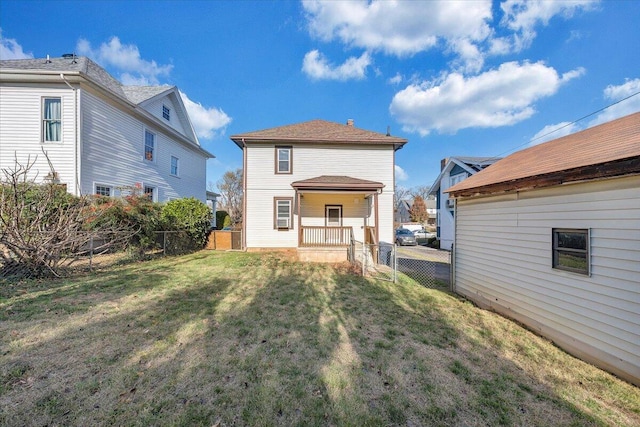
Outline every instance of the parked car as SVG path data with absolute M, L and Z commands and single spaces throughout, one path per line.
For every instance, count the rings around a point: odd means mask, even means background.
M 420 229 L 422 230 L 418 230 L 414 231 L 414 235 L 416 239 L 427 240 L 431 238 L 435 238 L 436 237 L 436 233 L 434 232 L 430 232 L 425 229 Z
M 401 246 L 408 245 L 417 245 L 417 241 L 412 231 L 404 228 L 396 229 L 395 240 L 396 244 Z

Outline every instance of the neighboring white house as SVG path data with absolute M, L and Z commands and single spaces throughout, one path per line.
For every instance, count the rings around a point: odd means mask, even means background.
M 515 153 L 450 189 L 450 194 L 457 199 L 457 222 L 454 252 L 454 290 L 479 304 L 517 320 L 550 339 L 565 350 L 614 373 L 640 386 L 640 112 Z
M 436 226 L 437 236 L 440 241 L 440 249 L 451 250 L 454 239 L 455 218 L 454 217 L 454 200 L 449 198 L 446 192 L 448 188 L 462 181 L 498 161 L 500 158 L 492 157 L 458 157 L 445 158 L 441 160 L 441 172 L 429 190 L 428 194 L 435 197 L 436 205 Z
M 37 180 L 48 180 L 66 185 L 67 191 L 73 194 L 97 194 L 109 196 L 119 196 L 135 186 L 155 201 L 164 201 L 184 197 L 193 197 L 206 202 L 206 160 L 215 157 L 200 146 L 177 88 L 173 86 L 124 86 L 87 57 L 70 57 L 45 59 L 0 60 L 0 169 L 14 168 L 16 159 L 23 165 L 35 159 L 33 175 Z M 54 174 L 43 152 L 48 155 Z
M 230 136 L 243 151 L 244 178 L 243 246 L 249 250 L 296 248 L 301 259 L 328 260 L 346 259 L 346 248 L 352 238 L 362 242 L 394 242 L 394 152 L 401 148 L 408 140 L 357 128 L 350 119 L 346 125 L 320 120 L 306 122 Z

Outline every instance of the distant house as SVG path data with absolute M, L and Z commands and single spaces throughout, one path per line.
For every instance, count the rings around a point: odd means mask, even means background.
M 34 179 L 56 182 L 66 185 L 67 191 L 73 194 L 97 194 L 105 196 L 117 196 L 128 194 L 134 187 L 156 201 L 164 201 L 184 197 L 193 197 L 206 202 L 206 160 L 215 157 L 201 147 L 177 88 L 173 86 L 124 86 L 89 58 L 70 56 L 60 58 L 9 60 L 0 60 L 0 168 L 13 169 L 16 158 L 21 164 L 37 159 L 32 170 Z M 43 151 L 47 154 L 53 168 L 53 173 Z
M 394 155 L 408 140 L 357 128 L 350 119 L 346 125 L 320 120 L 311 121 L 230 136 L 232 140 L 243 150 L 244 180 L 243 246 L 248 250 L 275 249 L 295 249 L 302 260 L 346 260 L 346 247 L 352 238 L 362 242 L 377 243 L 381 241 L 393 242 L 394 238 Z
M 440 241 L 440 248 L 450 250 L 454 240 L 454 200 L 449 198 L 446 192 L 450 187 L 464 180 L 496 162 L 500 158 L 490 157 L 458 157 L 441 159 L 441 171 L 429 190 L 429 195 L 435 197 L 437 236 Z
M 454 290 L 484 307 L 492 309 L 519 321 L 552 340 L 562 348 L 640 386 L 640 112 L 517 152 L 449 189 L 449 194 L 456 199 L 456 230 L 454 255 Z
M 398 224 L 410 222 L 411 221 L 409 212 L 411 207 L 411 202 L 406 200 L 400 200 L 396 207 L 394 217 L 394 222 Z

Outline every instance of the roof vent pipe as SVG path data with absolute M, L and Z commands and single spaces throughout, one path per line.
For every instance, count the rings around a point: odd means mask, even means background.
M 387 129 L 386 136 L 391 136 L 390 131 L 390 127 L 388 124 Z
M 354 120 L 352 119 L 347 119 L 347 126 L 354 126 Z
M 46 59 L 46 63 L 51 63 L 50 57 L 48 53 L 47 55 Z

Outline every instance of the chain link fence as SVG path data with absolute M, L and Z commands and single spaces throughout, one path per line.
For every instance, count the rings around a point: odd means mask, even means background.
M 381 243 L 377 245 L 354 241 L 350 249 L 350 259 L 352 263 L 359 265 L 362 269 L 362 275 L 395 282 L 399 274 L 404 274 L 426 287 L 433 288 L 448 289 L 450 281 L 450 269 L 451 256 L 450 252 L 421 246 L 399 246 L 387 243 Z

